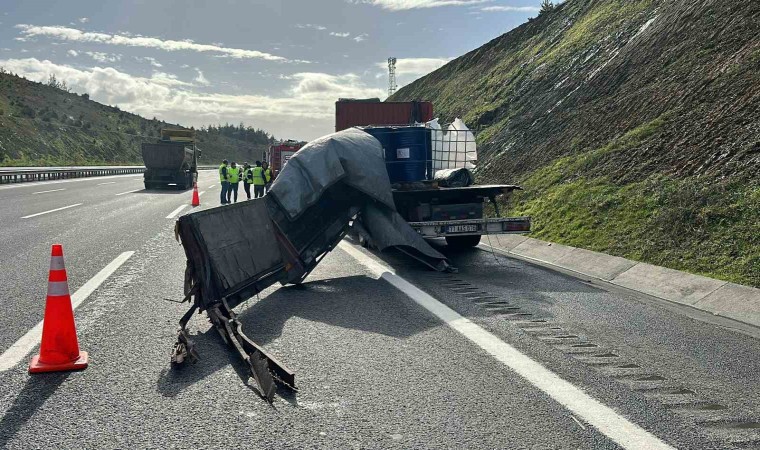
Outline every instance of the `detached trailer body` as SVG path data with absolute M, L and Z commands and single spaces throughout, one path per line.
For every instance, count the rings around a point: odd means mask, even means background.
M 433 131 L 421 125 L 433 119 L 432 103 L 426 102 L 383 102 L 366 100 L 358 101 L 341 99 L 336 104 L 336 132 L 351 127 L 359 127 L 376 137 L 385 149 L 386 165 L 392 183 L 394 200 L 398 213 L 424 238 L 445 238 L 449 246 L 461 248 L 477 246 L 483 235 L 500 234 L 522 234 L 530 231 L 531 221 L 529 217 L 500 217 L 497 196 L 509 196 L 515 190 L 522 190 L 518 185 L 473 185 L 462 187 L 444 187 L 435 178 L 435 166 L 453 167 L 452 163 L 461 160 L 462 154 L 437 163 L 433 161 L 433 140 L 440 148 L 443 144 L 462 147 L 468 143 L 459 140 L 465 133 L 456 133 L 455 142 L 440 142 L 443 133 L 439 132 L 435 138 L 430 137 Z M 484 218 L 484 203 L 488 200 L 493 204 L 497 218 Z
M 145 189 L 152 189 L 173 184 L 179 189 L 188 189 L 192 187 L 197 171 L 197 161 L 200 151 L 196 148 L 194 130 L 164 129 L 161 133 L 161 139 L 156 143 L 143 143 L 141 148 L 143 160 L 146 167 L 144 178 Z

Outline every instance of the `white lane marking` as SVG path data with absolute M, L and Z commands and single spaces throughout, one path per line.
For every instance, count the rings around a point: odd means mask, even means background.
M 199 197 L 203 195 L 206 191 L 202 191 L 198 193 Z
M 183 205 L 182 205 L 176 209 L 165 218 L 169 219 L 173 219 L 185 208 L 189 206 L 190 205 L 185 204 Z
M 207 188 L 210 189 L 211 189 L 215 187 L 217 185 L 212 185 Z
M 71 208 L 82 205 L 82 203 L 77 203 L 79 204 L 75 204 L 62 207 L 42 212 L 29 215 L 21 217 L 21 219 L 26 219 L 35 217 L 46 214 L 63 210 Z
M 117 182 L 114 181 L 110 182 L 98 183 L 98 185 L 104 185 L 113 184 L 117 184 L 115 183 Z
M 116 194 L 115 195 L 115 196 L 119 196 L 127 194 L 136 192 L 141 190 L 143 189 L 134 189 L 136 190 L 132 190 Z
M 32 195 L 47 193 L 60 191 L 64 191 L 65 189 L 66 188 L 62 188 L 60 189 L 56 189 L 43 191 L 33 192 Z
M 669 449 L 673 448 L 652 434 L 620 415 L 611 408 L 596 400 L 571 383 L 561 378 L 551 371 L 491 333 L 456 312 L 396 274 L 393 269 L 385 264 L 370 257 L 344 240 L 339 246 L 376 276 L 386 281 L 462 335 L 481 348 L 529 382 L 622 447 L 628 449 Z
M 40 342 L 42 332 L 43 322 L 39 322 L 36 326 L 31 329 L 0 356 L 0 372 L 7 371 L 23 360 Z M 111 275 L 133 255 L 135 251 L 129 251 L 121 254 L 75 292 L 71 297 L 72 309 L 75 309 L 85 300 Z

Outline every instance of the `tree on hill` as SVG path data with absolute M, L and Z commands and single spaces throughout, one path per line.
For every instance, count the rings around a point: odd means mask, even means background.
M 538 14 L 543 14 L 543 13 L 552 11 L 553 10 L 555 6 L 552 1 L 548 0 L 542 0 L 541 5 L 540 13 Z

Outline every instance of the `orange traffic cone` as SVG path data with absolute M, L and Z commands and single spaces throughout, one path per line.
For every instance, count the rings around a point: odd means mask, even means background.
M 88 366 L 88 354 L 79 350 L 74 319 L 63 256 L 62 246 L 58 244 L 53 244 L 52 249 L 47 298 L 43 323 L 42 339 L 40 353 L 32 358 L 28 369 L 29 373 L 77 370 L 84 369 Z
M 193 189 L 192 200 L 191 206 L 195 207 L 200 205 L 199 196 L 197 187 L 197 183 L 194 183 Z

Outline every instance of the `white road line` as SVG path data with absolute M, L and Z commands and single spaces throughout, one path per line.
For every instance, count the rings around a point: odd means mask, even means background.
M 116 194 L 114 195 L 119 196 L 127 194 L 136 192 L 141 190 L 143 189 L 134 189 L 136 190 L 131 190 L 129 191 Z
M 207 188 L 210 189 L 211 189 L 215 187 L 217 185 L 212 185 Z
M 43 322 L 39 322 L 36 326 L 31 329 L 0 356 L 0 372 L 7 371 L 26 358 L 26 357 L 39 343 L 41 338 Z M 85 300 L 111 275 L 133 255 L 134 251 L 129 251 L 121 254 L 81 287 L 71 296 L 72 308 L 75 309 Z
M 43 191 L 33 192 L 32 195 L 47 193 L 60 191 L 64 191 L 65 189 L 66 188 L 62 188 L 60 189 L 56 189 Z
M 26 182 L 12 183 L 14 184 L 0 186 L 0 190 L 12 189 L 37 186 L 42 185 L 51 185 L 56 184 L 77 182 L 96 181 L 101 181 L 105 179 L 122 178 L 131 178 L 127 175 L 112 175 L 110 176 L 105 176 L 89 177 L 60 180 L 51 180 L 32 182 Z M 143 177 L 141 174 L 139 178 Z
M 611 408 L 594 399 L 579 388 L 567 381 L 481 327 L 456 312 L 396 274 L 391 267 L 367 255 L 349 243 L 343 241 L 338 245 L 345 251 L 374 274 L 389 283 L 436 316 L 451 328 L 465 337 L 539 389 L 622 447 L 628 449 L 669 449 L 673 448 L 652 434 L 620 415 Z
M 169 219 L 173 219 L 185 208 L 189 206 L 190 205 L 185 204 L 183 205 L 182 205 L 176 209 L 165 218 Z
M 79 204 L 75 204 L 62 207 L 42 212 L 29 215 L 21 217 L 21 219 L 26 219 L 31 218 L 50 213 L 55 212 L 82 205 L 82 203 L 77 203 Z
M 105 182 L 103 183 L 98 183 L 98 185 L 105 185 L 112 184 L 116 184 L 116 182 Z
M 206 191 L 202 191 L 198 193 L 199 197 L 203 195 Z

